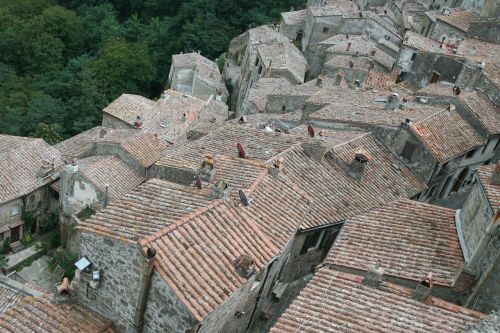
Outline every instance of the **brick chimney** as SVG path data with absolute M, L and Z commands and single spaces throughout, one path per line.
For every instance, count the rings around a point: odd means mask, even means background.
M 500 164 L 498 163 L 496 164 L 495 164 L 491 178 L 491 184 L 496 186 L 500 186 Z
M 363 177 L 364 171 L 367 164 L 371 158 L 368 153 L 364 150 L 360 149 L 355 152 L 355 156 L 353 160 L 350 165 L 348 172 L 350 175 L 359 180 Z
M 412 298 L 418 301 L 425 302 L 431 292 L 433 284 L 432 272 L 429 272 L 427 276 L 419 282 L 419 283 L 416 287 L 412 295 Z
M 382 277 L 384 273 L 384 271 L 382 267 L 380 262 L 377 262 L 377 263 L 373 268 L 366 272 L 364 278 L 362 282 L 363 285 L 365 285 L 373 287 L 378 287 L 382 282 Z

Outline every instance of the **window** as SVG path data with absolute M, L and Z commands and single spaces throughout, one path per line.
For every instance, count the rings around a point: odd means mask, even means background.
M 401 154 L 402 157 L 410 161 L 412 161 L 412 158 L 416 148 L 416 145 L 408 141 L 407 141 L 405 145 Z
M 11 216 L 13 216 L 18 215 L 20 211 L 20 207 L 19 203 L 15 203 L 17 204 L 12 204 L 11 207 Z
M 413 53 L 411 57 L 412 62 L 414 59 L 415 61 L 415 59 L 417 55 L 417 53 Z
M 326 34 L 329 32 L 329 28 L 328 27 L 324 27 L 323 29 L 323 33 Z
M 435 83 L 439 82 L 440 75 L 435 72 L 433 72 L 433 74 L 431 78 L 430 83 Z
M 259 58 L 257 57 L 255 62 L 255 66 L 257 66 L 259 63 Z
M 477 149 L 476 149 L 469 151 L 466 156 L 466 159 L 472 158 L 474 156 L 475 152 Z
M 300 42 L 301 42 L 301 41 L 303 37 L 303 30 L 299 30 L 297 33 L 295 40 L 295 41 Z
M 29 208 L 33 208 L 34 207 L 35 195 L 33 194 L 29 196 L 28 199 L 28 206 Z
M 262 73 L 262 69 L 263 69 L 262 65 L 260 65 L 258 70 L 258 74 L 261 74 Z
M 283 105 L 281 110 L 283 111 L 281 112 L 285 112 L 286 111 L 286 107 L 287 106 Z
M 321 248 L 321 245 L 324 245 L 323 240 L 325 234 L 325 230 L 321 230 L 323 231 L 318 231 L 314 233 L 307 235 L 302 248 L 300 252 L 300 254 L 304 254 L 311 251 Z

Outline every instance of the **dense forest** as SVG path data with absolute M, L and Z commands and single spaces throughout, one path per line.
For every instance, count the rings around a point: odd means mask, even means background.
M 165 86 L 168 75 L 172 54 L 201 50 L 202 54 L 211 59 L 219 57 L 226 49 L 231 39 L 251 27 L 279 20 L 280 12 L 304 6 L 304 0 L 111 0 L 106 2 L 97 0 L 0 0 L 0 113 L 2 117 L 0 133 L 17 135 L 42 137 L 52 144 L 101 123 L 101 109 L 123 92 L 138 94 L 153 98 L 159 95 Z

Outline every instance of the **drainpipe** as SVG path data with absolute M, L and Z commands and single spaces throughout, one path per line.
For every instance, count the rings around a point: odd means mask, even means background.
M 144 319 L 144 315 L 149 293 L 151 283 L 151 279 L 155 261 L 156 251 L 153 247 L 147 249 L 145 260 L 143 267 L 139 290 L 139 294 L 136 306 L 134 318 L 134 333 L 141 333 L 143 329 Z

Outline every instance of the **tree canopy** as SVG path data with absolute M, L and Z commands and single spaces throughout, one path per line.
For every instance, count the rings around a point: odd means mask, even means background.
M 306 0 L 182 0 L 79 0 L 0 0 L 0 92 L 0 111 L 3 121 L 0 127 L 0 133 L 28 136 L 40 136 L 53 143 L 99 124 L 103 108 L 122 93 L 140 94 L 152 98 L 157 97 L 164 89 L 168 75 L 172 54 L 200 50 L 207 58 L 214 59 L 226 50 L 231 39 L 253 26 L 278 21 L 280 12 L 303 6 Z

